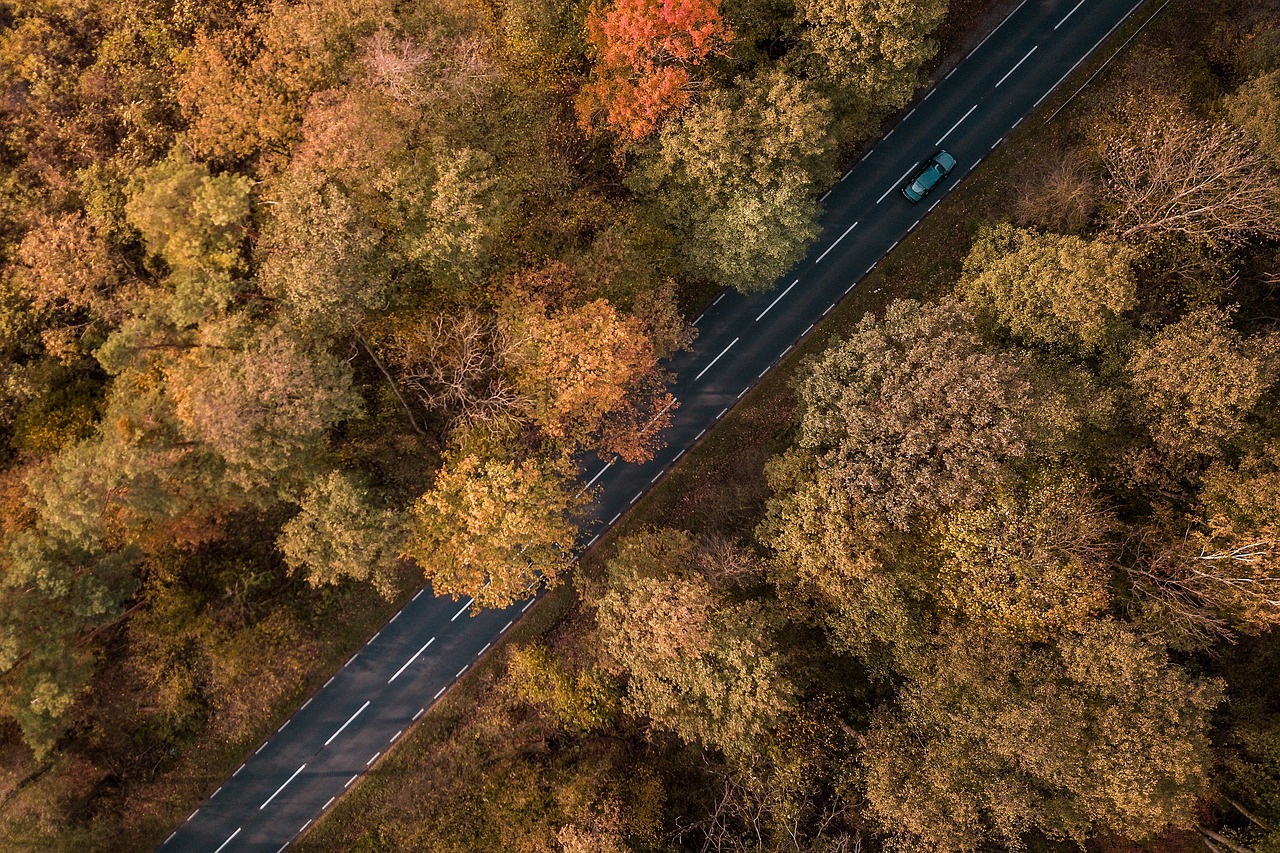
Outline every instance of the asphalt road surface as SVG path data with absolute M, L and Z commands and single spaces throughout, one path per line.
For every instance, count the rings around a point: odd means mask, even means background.
M 696 346 L 670 366 L 677 378 L 672 390 L 680 404 L 665 435 L 667 446 L 647 465 L 595 463 L 583 476 L 599 494 L 589 544 L 628 509 L 841 299 L 1113 31 L 1142 4 L 1143 0 L 1026 0 L 935 87 L 917 101 L 896 126 L 826 195 L 822 234 L 808 254 L 771 292 L 747 296 L 726 292 L 695 322 L 700 331 Z M 284 850 L 354 784 L 511 625 L 533 602 L 533 597 L 504 610 L 470 613 L 470 603 L 434 596 L 427 589 L 420 592 L 251 756 L 161 845 L 162 852 L 231 853 Z M 957 167 L 920 204 L 910 204 L 899 191 L 916 167 L 942 147 L 957 159 Z

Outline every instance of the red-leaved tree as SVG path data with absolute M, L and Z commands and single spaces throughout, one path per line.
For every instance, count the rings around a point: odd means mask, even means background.
M 588 40 L 594 51 L 596 61 L 593 78 L 583 90 L 577 106 L 584 125 L 591 125 L 598 114 L 603 114 L 604 124 L 626 142 L 634 142 L 653 134 L 665 116 L 687 105 L 700 82 L 693 71 L 711 56 L 722 55 L 733 38 L 732 30 L 722 18 L 718 0 L 618 0 L 611 6 L 597 5 L 592 8 L 586 22 Z

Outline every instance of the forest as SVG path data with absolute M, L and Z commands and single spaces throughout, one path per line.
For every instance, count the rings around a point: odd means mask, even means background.
M 694 341 L 693 317 L 720 289 L 767 290 L 816 237 L 822 191 L 920 88 L 943 52 L 1001 8 L 973 0 L 207 0 L 2 0 L 0 33 L 0 846 L 16 850 L 149 849 L 238 762 L 241 754 L 327 674 L 425 577 L 438 593 L 503 606 L 540 582 L 567 600 L 541 638 L 507 646 L 466 707 L 408 746 L 403 773 L 360 785 L 304 843 L 320 850 L 718 851 L 1280 849 L 1280 645 L 1280 209 L 1280 4 L 1242 0 L 1180 0 L 1053 132 L 1024 139 L 1030 176 L 959 215 L 960 245 L 927 286 L 894 288 L 795 369 L 743 484 L 712 476 L 686 499 L 733 511 L 687 510 L 607 539 L 581 568 L 570 557 L 582 517 L 580 459 L 648 459 L 671 409 L 665 360 Z

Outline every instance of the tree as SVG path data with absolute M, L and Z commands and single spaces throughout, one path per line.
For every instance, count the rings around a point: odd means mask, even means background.
M 639 189 L 654 196 L 674 230 L 683 234 L 682 250 L 689 268 L 715 282 L 747 292 L 766 289 L 800 257 L 817 232 L 816 182 L 824 178 L 832 153 L 830 104 L 806 83 L 782 72 L 765 70 L 729 89 L 716 91 L 662 132 L 656 156 L 631 178 Z
M 635 534 L 620 542 L 618 554 L 609 562 L 610 590 L 598 601 L 597 614 L 602 649 L 627 677 L 627 703 L 634 711 L 684 739 L 738 755 L 748 754 L 791 708 L 792 689 L 783 671 L 782 658 L 772 645 L 769 610 L 759 602 L 734 603 L 715 593 L 708 582 L 693 570 L 699 558 L 692 538 L 678 530 L 660 530 Z
M 241 267 L 241 248 L 249 211 L 250 180 L 246 177 L 230 174 L 212 176 L 204 164 L 193 162 L 184 147 L 179 143 L 165 159 L 141 173 L 139 185 L 131 195 L 125 209 L 130 223 L 138 228 L 149 251 L 160 256 L 175 270 L 205 269 L 211 272 L 229 273 Z
M 585 732 L 605 729 L 616 722 L 619 700 L 617 683 L 605 673 L 595 668 L 568 666 L 546 646 L 540 643 L 511 648 L 508 661 L 507 676 L 509 688 L 522 700 L 544 708 L 563 730 Z
M 93 669 L 91 649 L 81 643 L 119 616 L 134 587 L 131 571 L 134 555 L 128 552 L 109 553 L 96 542 L 76 543 L 36 529 L 24 529 L 9 537 L 0 556 L 0 671 L 13 681 L 10 711 L 21 727 L 25 741 L 41 759 L 48 754 L 65 728 L 66 715 L 86 687 Z
M 900 300 L 889 306 L 882 321 L 867 314 L 849 338 L 827 350 L 803 377 L 797 388 L 802 405 L 797 442 L 798 451 L 812 456 L 819 470 L 856 492 L 861 503 L 875 506 L 890 526 L 906 531 L 914 518 L 947 509 L 970 508 L 999 477 L 1003 467 L 1026 454 L 1029 427 L 1016 413 L 1029 404 L 1030 388 L 1017 366 L 1005 357 L 989 354 L 975 331 L 970 313 L 952 300 L 929 305 Z
M 283 310 L 303 325 L 327 330 L 358 322 L 366 312 L 386 306 L 389 286 L 388 276 L 374 256 L 383 243 L 383 234 L 342 189 L 318 173 L 302 170 L 285 174 L 273 216 L 256 247 L 261 257 L 260 284 L 267 295 L 281 302 Z
M 1185 118 L 1162 118 L 1135 129 L 1130 135 L 1113 137 L 1102 149 L 1102 160 L 1106 173 L 1107 217 L 1111 231 L 1122 240 L 1145 242 L 1176 237 L 1211 248 L 1239 247 L 1255 236 L 1273 238 L 1280 235 L 1280 182 L 1268 155 L 1227 124 L 1211 125 Z
M 948 8 L 945 0 L 804 0 L 799 5 L 805 24 L 803 37 L 817 58 L 833 89 L 845 92 L 868 118 L 902 106 L 909 101 L 916 85 L 919 68 L 935 54 L 938 45 L 928 36 L 942 21 Z
M 303 494 L 299 504 L 299 512 L 282 527 L 277 544 L 291 572 L 304 572 L 309 583 L 315 586 L 339 584 L 345 580 L 370 581 L 384 598 L 391 599 L 399 592 L 395 571 L 404 539 L 404 521 L 396 512 L 378 506 L 371 491 L 357 483 L 351 476 L 337 470 L 314 479 Z
M 495 171 L 495 159 L 486 152 L 469 148 L 453 149 L 437 146 L 428 175 L 407 174 L 393 185 L 391 199 L 401 224 L 397 231 L 398 254 L 408 262 L 423 265 L 440 288 L 458 292 L 480 279 L 485 269 L 485 257 L 494 238 L 501 230 L 509 204 Z
M 1111 555 L 1105 540 L 1116 524 L 1094 495 L 1090 484 L 1076 477 L 1056 477 L 1050 473 L 1018 486 L 1000 488 L 976 510 L 962 510 L 946 516 L 940 524 L 940 546 L 945 556 L 939 579 L 939 598 L 978 625 L 1011 631 L 1017 636 L 1038 641 L 1065 631 L 1079 631 L 1091 616 L 1108 605 Z
M 197 154 L 221 160 L 244 160 L 263 152 L 282 154 L 295 141 L 308 96 L 340 82 L 362 34 L 370 34 L 378 22 L 385 21 L 391 12 L 385 0 L 360 0 L 354 3 L 331 0 L 304 0 L 298 3 L 273 3 L 266 10 L 251 12 L 235 26 L 200 31 L 181 58 L 176 94 L 188 124 L 188 139 Z
M 1109 831 L 1138 841 L 1156 836 L 1172 826 L 1191 826 L 1212 759 L 1208 732 L 1211 713 L 1222 697 L 1218 683 L 1192 680 L 1156 649 L 1110 620 L 1095 622 L 1082 634 L 1068 634 L 1051 647 L 1021 645 L 985 632 L 953 631 L 941 639 L 933 661 L 909 680 L 894 709 L 881 709 L 873 719 L 862 760 L 870 816 L 905 848 L 973 852 L 993 845 L 1020 850 L 1023 835 L 1032 830 L 1081 844 L 1092 831 Z
M 665 389 L 648 331 L 641 320 L 622 314 L 603 298 L 549 312 L 537 297 L 508 303 L 503 320 L 505 336 L 519 342 L 512 350 L 508 366 L 516 392 L 527 402 L 527 414 L 551 443 L 570 451 L 578 447 L 594 447 L 604 456 L 618 455 L 628 462 L 651 459 L 674 407 L 674 399 Z
M 79 211 L 55 216 L 41 214 L 22 239 L 15 251 L 19 289 L 39 310 L 62 306 L 72 310 L 108 314 L 113 292 L 119 283 L 120 271 L 106 243 Z
M 595 59 L 593 78 L 581 92 L 577 108 L 584 124 L 589 125 L 597 109 L 604 110 L 604 124 L 621 138 L 626 145 L 652 135 L 667 115 L 685 108 L 701 83 L 692 74 L 712 56 L 723 55 L 735 35 L 722 18 L 718 0 L 616 0 L 609 6 L 595 3 L 587 14 L 586 37 Z
M 1136 253 L 1107 239 L 1088 241 L 1077 237 L 1042 234 L 1002 224 L 980 233 L 967 256 L 958 290 L 977 313 L 989 314 L 1017 338 L 1032 344 L 1083 352 L 1095 351 L 1114 336 L 1122 314 L 1136 305 L 1136 284 L 1130 264 Z
M 1224 99 L 1224 104 L 1231 122 L 1257 143 L 1260 150 L 1271 154 L 1273 159 L 1280 157 L 1280 69 L 1247 80 L 1235 92 Z
M 166 367 L 169 392 L 174 400 L 174 411 L 184 433 L 211 446 L 230 467 L 229 475 L 247 488 L 271 484 L 284 489 L 301 461 L 321 447 L 331 426 L 362 413 L 362 400 L 353 389 L 350 366 L 301 338 L 296 330 L 276 325 L 252 330 L 240 348 L 206 347 L 195 349 Z
M 1260 633 L 1280 624 L 1280 471 L 1277 467 L 1277 447 L 1272 446 L 1262 455 L 1248 455 L 1233 467 L 1217 461 L 1206 473 L 1199 497 L 1198 512 L 1189 525 L 1155 524 L 1139 534 L 1139 559 L 1126 567 L 1145 617 L 1144 622 L 1176 644 L 1197 647 L 1222 638 L 1234 640 L 1236 632 Z
M 528 409 L 529 401 L 520 394 L 506 369 L 520 345 L 497 316 L 465 307 L 450 313 L 438 313 L 424 317 L 411 315 L 388 318 L 376 331 L 380 347 L 397 373 L 398 379 L 428 408 L 456 416 L 463 428 L 482 428 L 501 434 Z
M 420 566 L 437 594 L 472 597 L 480 607 L 504 607 L 532 592 L 538 585 L 553 586 L 571 565 L 577 528 L 570 519 L 579 506 L 566 471 L 554 463 L 532 458 L 520 461 L 467 454 L 447 461 L 437 474 L 434 484 L 411 508 L 404 554 Z
M 1231 315 L 1213 307 L 1193 311 L 1137 347 L 1128 360 L 1127 370 L 1141 420 L 1147 427 L 1158 450 L 1177 461 L 1217 456 L 1245 429 L 1246 419 L 1275 379 L 1276 339 L 1244 339 L 1230 326 Z
M 1032 428 L 1017 414 L 1030 405 L 1029 385 L 1013 362 L 986 352 L 964 307 L 951 301 L 925 307 L 913 302 L 893 302 L 882 321 L 865 316 L 852 336 L 828 349 L 796 384 L 801 406 L 795 445 L 767 466 L 772 494 L 756 536 L 774 552 L 769 569 L 780 596 L 792 603 L 794 610 L 824 624 L 833 642 L 880 672 L 921 656 L 936 625 L 938 565 L 918 533 L 933 527 L 941 515 L 977 510 L 1006 477 L 1006 469 L 1025 456 Z

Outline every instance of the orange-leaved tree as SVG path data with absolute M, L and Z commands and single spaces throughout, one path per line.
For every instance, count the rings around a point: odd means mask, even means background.
M 713 55 L 723 55 L 734 34 L 721 15 L 718 0 L 618 0 L 610 6 L 597 4 L 589 11 L 585 33 L 596 58 L 592 80 L 584 87 L 577 104 L 583 125 L 590 125 L 596 113 L 603 113 L 603 123 L 626 143 L 638 141 L 652 134 L 668 114 L 687 105 L 700 82 L 692 71 Z
M 604 298 L 550 311 L 537 293 L 526 293 L 506 303 L 503 321 L 507 336 L 520 342 L 509 361 L 516 389 L 527 403 L 529 415 L 547 441 L 570 451 L 580 448 L 594 449 L 603 456 L 617 455 L 628 461 L 647 461 L 660 445 L 660 433 L 668 423 L 676 402 L 667 390 L 648 330 L 642 320 L 618 310 Z

